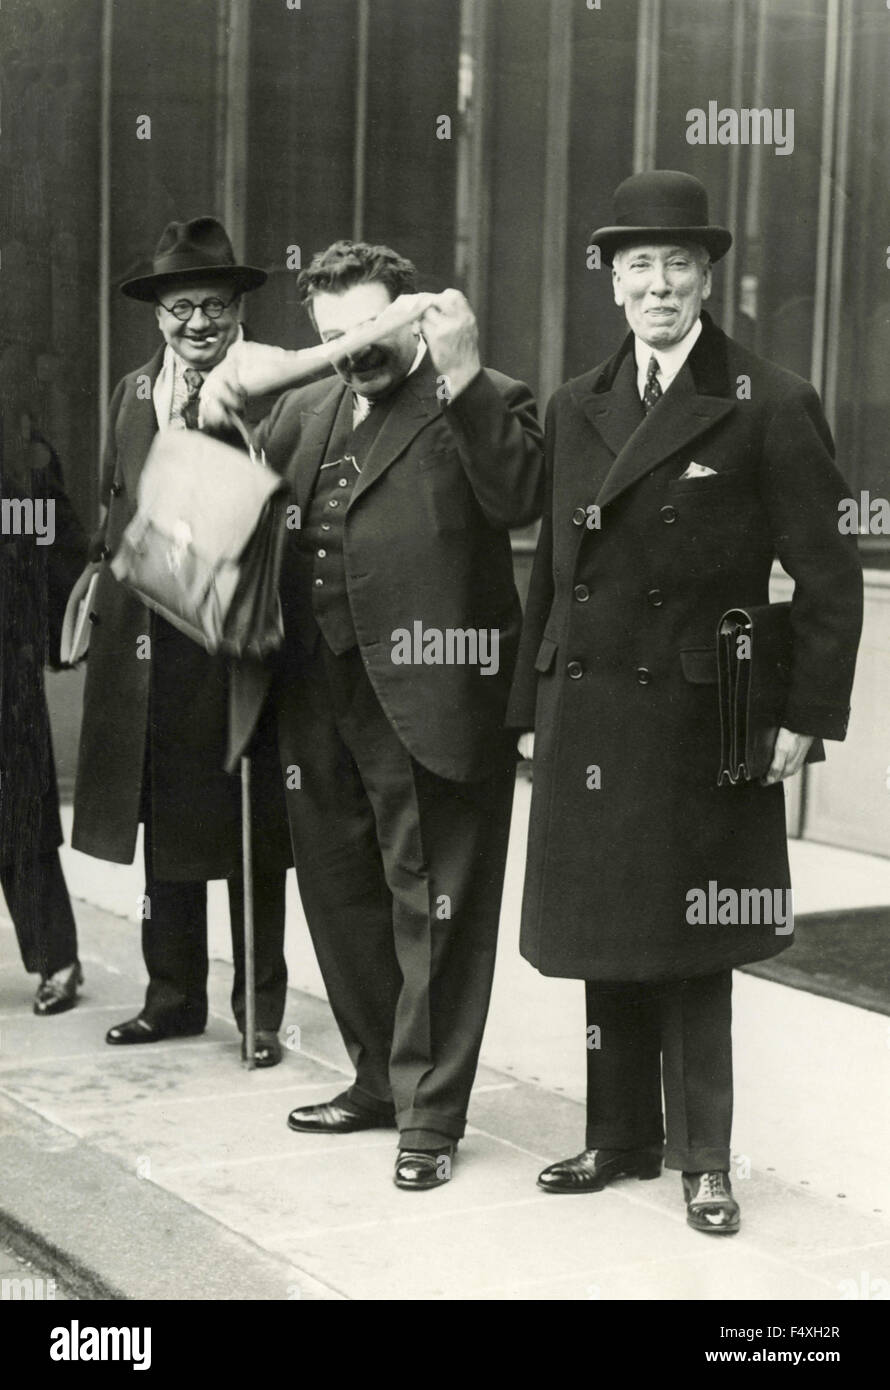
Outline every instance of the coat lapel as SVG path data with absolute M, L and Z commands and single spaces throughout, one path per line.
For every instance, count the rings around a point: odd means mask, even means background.
M 616 357 L 608 364 L 581 403 L 585 413 L 615 457 L 601 483 L 595 502 L 602 508 L 686 446 L 734 409 L 736 402 L 730 389 L 726 353 L 726 339 L 707 314 L 702 314 L 703 330 L 686 362 L 659 404 L 647 417 L 643 414 L 636 384 L 636 364 L 633 348 L 633 335 L 629 335 Z
M 135 386 L 128 389 L 122 403 L 117 425 L 119 436 L 121 440 L 120 457 L 120 467 L 128 495 L 135 499 L 142 470 L 153 439 L 158 429 L 153 400 L 150 389 L 147 400 L 137 396 Z M 134 374 L 134 381 L 147 376 L 153 389 L 163 361 L 164 348 L 160 348 L 154 357 Z
M 419 369 L 405 381 L 369 451 L 351 499 L 350 508 L 368 490 L 406 449 L 423 427 L 442 412 L 436 392 L 436 373 L 428 354 Z
M 301 411 L 301 429 L 299 443 L 290 463 L 286 475 L 293 489 L 301 509 L 305 513 L 310 501 L 320 467 L 325 455 L 340 408 L 348 409 L 349 393 L 339 376 L 330 384 L 330 388 L 314 408 Z

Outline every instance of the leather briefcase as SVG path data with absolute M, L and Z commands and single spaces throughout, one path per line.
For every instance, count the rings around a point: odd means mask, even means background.
M 193 429 L 160 431 L 153 442 L 139 482 L 137 512 L 127 528 L 111 565 L 114 575 L 154 611 L 212 653 L 263 658 L 283 643 L 283 627 L 278 591 L 288 498 L 286 483 L 250 448 L 247 453 Z
M 717 631 L 718 694 L 721 726 L 721 758 L 717 785 L 760 780 L 770 767 L 778 730 L 782 722 L 790 681 L 793 656 L 793 639 L 790 602 L 727 610 L 721 619 Z M 805 762 L 824 761 L 824 747 L 820 739 L 814 739 Z

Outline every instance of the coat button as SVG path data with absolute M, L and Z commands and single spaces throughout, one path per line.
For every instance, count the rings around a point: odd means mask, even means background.
M 572 514 L 572 521 L 575 526 L 580 527 L 585 525 L 587 514 L 583 507 L 577 507 Z
M 102 546 L 100 553 L 100 559 L 103 561 L 108 561 L 112 555 L 111 549 L 107 546 Z
M 639 684 L 644 685 L 650 684 L 651 679 L 651 673 L 648 668 L 641 666 L 636 669 L 636 677 Z
M 583 667 L 581 663 L 577 661 L 570 661 L 567 665 L 566 669 L 569 677 L 574 680 L 580 679 L 583 674 Z
M 116 497 L 120 496 L 123 492 L 123 485 L 116 481 L 111 484 L 110 491 L 111 496 Z
M 88 616 L 90 623 L 97 627 L 100 623 L 100 619 L 99 615 L 91 611 Z
M 676 508 L 671 505 L 665 505 L 659 510 L 664 524 L 671 524 L 675 522 L 678 514 Z
M 590 594 L 589 587 L 583 584 L 578 584 L 574 589 L 574 596 L 577 601 L 582 603 L 588 601 Z
M 655 607 L 659 607 L 663 605 L 663 598 L 662 591 L 656 587 L 647 592 L 647 599 L 651 606 Z

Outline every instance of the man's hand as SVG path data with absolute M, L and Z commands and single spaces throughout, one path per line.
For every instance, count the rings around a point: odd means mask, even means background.
M 458 395 L 481 370 L 478 346 L 478 331 L 476 318 L 465 296 L 457 290 L 448 289 L 433 297 L 421 320 L 421 328 L 427 343 L 432 361 L 439 375 L 444 377 L 449 400 Z
M 796 733 L 783 727 L 778 731 L 771 764 L 766 774 L 761 780 L 761 784 L 765 786 L 792 777 L 802 768 L 814 737 Z
M 534 754 L 535 736 L 534 732 L 527 732 L 520 735 L 517 746 L 521 758 L 531 761 Z

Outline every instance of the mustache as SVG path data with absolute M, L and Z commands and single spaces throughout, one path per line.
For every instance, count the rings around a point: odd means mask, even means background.
M 352 371 L 361 372 L 379 367 L 385 364 L 389 358 L 388 352 L 376 344 L 372 346 L 353 355 L 348 356 L 343 359 L 343 365 Z

